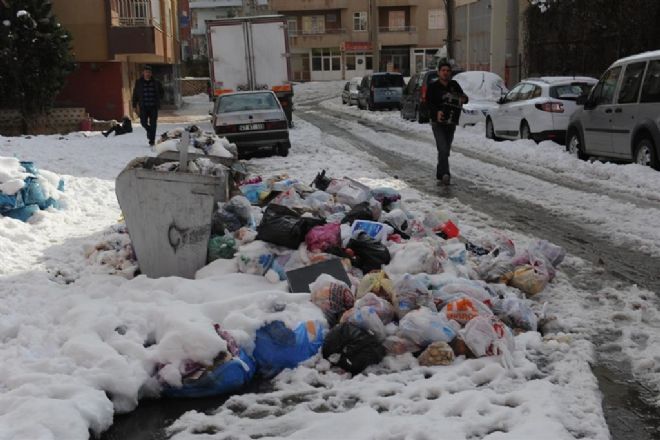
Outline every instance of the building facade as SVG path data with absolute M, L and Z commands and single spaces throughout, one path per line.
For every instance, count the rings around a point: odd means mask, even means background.
M 525 0 L 455 0 L 455 9 L 454 13 L 455 21 L 453 40 L 454 51 L 453 56 L 457 64 L 466 70 L 485 70 L 494 72 L 501 76 L 509 87 L 519 82 L 522 76 L 522 37 L 523 33 L 522 24 L 522 15 L 529 3 Z
M 182 60 L 205 58 L 208 53 L 205 21 L 241 16 L 268 13 L 268 0 L 180 0 L 180 25 L 182 32 L 181 42 L 182 46 Z M 185 35 L 182 30 L 186 27 Z
M 443 0 L 414 1 L 410 0 L 270 0 L 270 10 L 287 17 L 290 42 L 291 62 L 294 80 L 300 81 L 319 80 L 339 80 L 367 74 L 376 71 L 386 71 L 399 72 L 407 76 L 431 66 L 433 57 L 446 42 L 447 35 L 445 10 Z
M 119 119 L 124 115 L 132 115 L 130 100 L 134 82 L 140 75 L 144 64 L 153 65 L 155 77 L 162 81 L 166 91 L 164 105 L 176 106 L 181 102 L 176 79 L 178 75 L 179 45 L 177 11 L 177 0 L 52 0 L 54 13 L 62 25 L 72 34 L 76 68 L 68 77 L 64 88 L 56 100 L 59 105 L 84 107 L 91 116 L 98 119 Z

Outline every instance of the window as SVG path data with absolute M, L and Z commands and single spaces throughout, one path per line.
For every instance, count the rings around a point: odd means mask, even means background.
M 312 49 L 312 71 L 341 71 L 341 53 L 338 48 L 324 48 L 322 49 Z
M 346 65 L 346 70 L 356 70 L 356 59 L 355 55 L 351 54 L 347 54 L 345 59 Z
M 622 82 L 620 91 L 619 92 L 618 103 L 622 104 L 629 103 L 636 103 L 638 99 L 640 87 L 644 70 L 646 66 L 646 62 L 640 62 L 627 65 L 625 71 Z
M 287 22 L 288 24 L 288 31 L 289 35 L 293 36 L 298 35 L 298 26 L 297 19 L 295 18 L 288 18 Z
M 445 18 L 446 18 L 444 9 L 429 9 L 428 25 L 428 29 L 446 29 Z
M 353 30 L 356 31 L 367 31 L 367 12 L 356 12 L 353 16 Z
M 380 88 L 395 87 L 403 87 L 404 83 L 403 76 L 399 74 L 387 74 L 385 75 L 375 75 L 373 78 L 373 83 L 374 87 Z
M 316 15 L 314 16 L 303 16 L 302 19 L 303 30 L 303 34 L 321 34 L 325 33 L 325 15 Z
M 617 82 L 622 68 L 619 66 L 611 69 L 605 73 L 595 88 L 592 96 L 592 100 L 596 105 L 605 104 L 612 104 Z
M 388 27 L 390 31 L 396 31 L 405 30 L 405 11 L 401 10 L 390 10 L 389 13 Z
M 505 102 L 512 102 L 517 100 L 520 92 L 525 85 L 526 84 L 519 84 L 513 88 L 506 96 L 505 100 L 507 101 Z
M 518 93 L 519 93 L 517 99 L 519 101 L 531 99 L 532 95 L 534 91 L 534 85 L 532 84 L 523 84 L 523 86 Z
M 640 102 L 645 103 L 655 103 L 660 102 L 660 60 L 655 60 L 650 62 L 645 77 Z
M 252 94 L 225 95 L 221 97 L 218 109 L 218 113 L 224 113 L 240 111 L 257 110 L 266 110 L 279 108 L 277 101 L 272 93 L 256 93 Z
M 373 68 L 373 58 L 372 54 L 367 54 L 365 57 L 365 62 L 366 64 L 365 69 L 368 70 L 372 70 Z

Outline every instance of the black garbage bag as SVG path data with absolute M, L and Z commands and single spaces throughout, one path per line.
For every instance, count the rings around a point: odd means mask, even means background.
M 376 336 L 372 331 L 365 330 L 351 323 L 345 322 L 336 326 L 329 331 L 325 338 L 322 350 L 323 357 L 329 359 L 330 362 L 353 374 L 358 374 L 370 365 L 379 363 L 384 357 L 386 353 L 385 349 Z
M 260 224 L 257 228 L 257 239 L 296 250 L 304 240 L 308 231 L 315 226 L 326 224 L 323 219 L 308 217 L 301 217 L 294 211 L 286 207 L 274 204 L 270 204 L 266 209 Z
M 379 220 L 374 218 L 374 214 L 368 202 L 363 202 L 356 205 L 345 215 L 341 222 L 343 224 L 351 224 L 357 220 L 364 220 L 375 221 Z
M 228 212 L 224 210 L 218 210 L 213 213 L 212 218 L 212 235 L 224 235 L 225 231 L 234 232 L 241 228 L 242 224 L 241 220 L 236 214 Z
M 353 251 L 354 257 L 352 264 L 360 269 L 365 273 L 375 270 L 380 270 L 382 266 L 390 262 L 390 254 L 388 249 L 379 241 L 373 239 L 365 232 L 359 234 L 356 238 L 352 238 L 349 242 L 347 247 Z
M 325 191 L 328 187 L 332 181 L 332 179 L 326 176 L 326 172 L 327 171 L 323 170 L 321 172 L 317 173 L 317 175 L 312 183 L 313 186 L 322 191 Z

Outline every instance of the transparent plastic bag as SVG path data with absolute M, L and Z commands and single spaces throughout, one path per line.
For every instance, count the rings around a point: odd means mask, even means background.
M 397 336 L 407 339 L 421 347 L 425 347 L 436 341 L 450 342 L 456 337 L 456 331 L 449 321 L 442 315 L 426 307 L 422 307 L 407 314 L 400 321 Z
M 506 324 L 513 328 L 517 328 L 527 331 L 537 331 L 538 325 L 538 319 L 536 315 L 533 311 L 522 299 L 514 297 L 507 297 L 495 302 L 493 309 L 496 315 Z
M 340 323 L 349 322 L 365 330 L 370 331 L 377 337 L 379 341 L 383 341 L 387 335 L 385 327 L 381 319 L 380 318 L 376 307 L 370 306 L 364 306 L 360 307 L 355 307 L 345 312 L 341 318 Z
M 390 324 L 394 318 L 395 313 L 393 305 L 389 301 L 377 296 L 374 292 L 369 292 L 354 302 L 355 303 L 354 308 L 370 307 L 374 309 L 384 325 Z
M 391 303 L 393 303 L 395 294 L 394 284 L 384 271 L 373 272 L 366 275 L 361 279 L 357 289 L 357 293 L 356 298 L 359 299 L 371 292 Z
M 443 366 L 453 364 L 455 357 L 453 350 L 448 343 L 441 341 L 436 341 L 431 344 L 422 352 L 418 358 L 418 361 L 421 366 Z
M 353 307 L 355 299 L 349 287 L 343 282 L 334 278 L 327 274 L 321 274 L 314 282 L 309 285 L 311 293 L 311 301 L 321 309 L 326 317 L 330 326 L 334 326 L 345 312 Z
M 393 303 L 397 316 L 401 319 L 408 313 L 423 306 L 435 308 L 430 292 L 420 280 L 407 273 L 400 281 L 395 284 L 394 288 L 395 294 Z

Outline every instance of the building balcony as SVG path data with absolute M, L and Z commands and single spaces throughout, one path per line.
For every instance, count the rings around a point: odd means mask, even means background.
M 270 9 L 279 13 L 299 11 L 316 11 L 336 9 L 348 9 L 350 2 L 349 0 L 270 0 Z
M 144 54 L 160 56 L 165 56 L 165 50 L 160 21 L 159 1 L 149 0 L 108 0 L 110 15 L 110 26 L 108 32 L 108 47 L 110 56 L 132 54 Z
M 417 28 L 413 26 L 402 26 L 398 27 L 380 27 L 379 30 L 378 41 L 381 46 L 392 46 L 413 45 L 417 45 L 419 40 L 417 30 Z
M 339 47 L 347 38 L 347 34 L 346 29 L 333 29 L 320 33 L 304 33 L 300 31 L 295 32 L 289 31 L 289 36 L 290 46 L 294 48 L 312 48 Z
M 388 7 L 409 6 L 418 6 L 420 2 L 418 1 L 420 0 L 378 0 L 378 6 L 379 8 L 384 7 Z
M 239 8 L 243 6 L 243 0 L 190 0 L 189 5 L 190 9 L 195 9 L 202 8 L 204 9 L 220 7 L 239 7 Z

